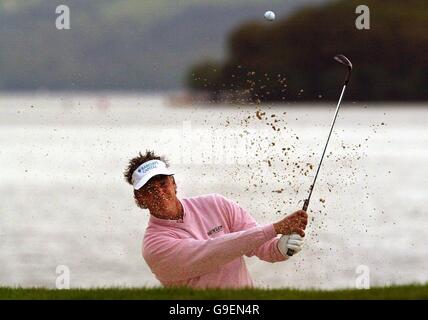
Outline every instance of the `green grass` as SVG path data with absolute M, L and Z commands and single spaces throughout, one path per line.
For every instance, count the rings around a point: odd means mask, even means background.
M 26 300 L 31 299 L 43 300 L 48 299 L 93 299 L 100 300 L 104 299 L 113 300 L 123 299 L 130 300 L 138 299 L 149 300 L 156 300 L 160 299 L 167 300 L 205 299 L 240 300 L 275 300 L 298 299 L 342 299 L 346 300 L 351 299 L 428 299 L 428 284 L 423 285 L 412 285 L 396 286 L 373 288 L 369 290 L 360 290 L 352 289 L 324 291 L 320 290 L 267 289 L 222 290 L 194 290 L 186 288 L 105 288 L 83 289 L 58 290 L 39 288 L 16 288 L 0 287 L 0 300 L 9 299 L 22 299 Z

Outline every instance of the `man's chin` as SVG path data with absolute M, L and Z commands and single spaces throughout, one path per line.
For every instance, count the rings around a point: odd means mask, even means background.
M 158 208 L 163 209 L 167 209 L 175 207 L 175 202 L 176 204 L 175 198 L 162 198 L 164 199 L 160 199 L 156 204 Z

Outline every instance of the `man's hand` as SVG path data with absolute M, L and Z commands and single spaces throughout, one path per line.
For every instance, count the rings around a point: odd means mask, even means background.
M 305 211 L 299 210 L 276 223 L 274 223 L 274 229 L 277 234 L 289 235 L 295 233 L 302 237 L 306 236 L 304 231 L 306 227 L 308 219 L 308 215 Z
M 289 236 L 287 235 L 282 235 L 277 244 L 279 250 L 284 257 L 288 257 L 287 252 L 289 249 L 293 250 L 294 255 L 295 254 L 301 251 L 304 243 L 304 238 L 297 234 L 293 234 Z

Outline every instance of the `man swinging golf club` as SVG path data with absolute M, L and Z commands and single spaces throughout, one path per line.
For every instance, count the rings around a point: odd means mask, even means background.
M 284 261 L 288 259 L 287 251 L 291 249 L 295 255 L 302 248 L 308 217 L 306 211 L 300 210 L 277 222 L 261 226 L 238 204 L 217 193 L 182 199 L 177 198 L 177 185 L 166 160 L 149 151 L 130 160 L 129 165 L 124 173 L 126 180 L 134 187 L 134 197 L 138 206 L 150 211 L 150 220 L 143 239 L 143 257 L 158 280 L 165 286 L 186 286 L 196 288 L 228 288 L 251 287 L 253 282 L 245 264 L 243 256 L 256 256 L 262 260 L 270 262 Z M 283 235 L 279 240 L 277 235 Z
M 300 251 L 303 244 L 304 231 L 308 220 L 307 210 L 315 183 L 325 154 L 346 88 L 349 82 L 353 67 L 349 59 L 343 55 L 335 55 L 334 60 L 347 67 L 347 73 L 327 139 L 308 198 L 304 201 L 303 210 L 299 210 L 278 222 L 261 226 L 242 208 L 234 202 L 218 194 L 213 194 L 179 200 L 176 196 L 176 185 L 173 175 L 164 159 L 148 152 L 131 160 L 125 172 L 126 179 L 134 188 L 134 197 L 139 207 L 150 209 L 150 221 L 144 237 L 143 256 L 154 274 L 164 286 L 189 286 L 198 288 L 215 287 L 252 287 L 252 280 L 245 265 L 243 255 L 250 256 L 255 255 L 261 259 L 270 262 L 284 261 Z M 277 239 L 277 234 L 282 234 L 281 239 Z

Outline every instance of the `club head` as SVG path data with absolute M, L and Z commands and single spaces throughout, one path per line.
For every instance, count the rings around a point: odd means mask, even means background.
M 345 55 L 339 54 L 334 57 L 335 60 L 341 64 L 346 66 L 348 69 L 347 75 L 345 79 L 344 85 L 346 86 L 349 82 L 353 68 L 353 66 L 349 59 L 344 56 Z
M 353 66 L 349 59 L 345 56 L 341 54 L 337 55 L 334 58 L 336 61 L 348 67 L 349 70 L 352 70 Z

